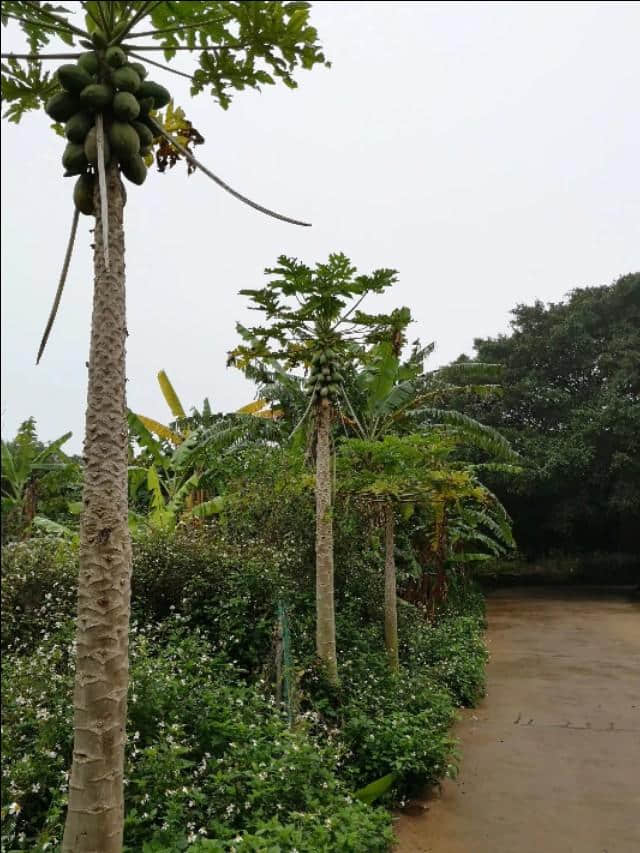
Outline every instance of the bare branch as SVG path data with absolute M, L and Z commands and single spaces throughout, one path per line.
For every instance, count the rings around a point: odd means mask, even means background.
M 130 38 L 148 37 L 166 33 L 169 34 L 181 32 L 188 29 L 198 28 L 206 25 L 210 23 L 217 23 L 226 19 L 218 17 L 205 20 L 190 24 L 182 24 L 177 26 L 147 31 L 140 33 L 129 33 Z
M 99 183 L 103 241 L 103 248 L 105 268 L 108 273 L 110 268 L 109 247 L 108 212 L 108 204 L 104 155 L 104 126 L 102 113 L 96 114 L 97 162 Z
M 345 321 L 348 316 L 355 311 L 364 299 L 368 293 L 363 293 L 362 295 L 350 309 L 343 315 L 339 319 L 332 329 L 332 331 Z
M 303 423 L 312 407 L 314 401 L 314 397 L 315 391 L 318 386 L 317 382 L 310 394 L 309 402 L 301 418 L 289 436 L 288 440 L 290 441 L 299 428 Z
M 303 222 L 280 214 L 254 202 L 233 189 L 221 179 L 202 164 L 185 148 L 173 137 L 154 119 L 150 117 L 150 121 L 154 126 L 158 133 L 166 139 L 187 159 L 195 166 L 205 173 L 208 177 L 232 195 L 251 207 L 267 215 L 279 220 L 306 227 L 310 227 L 311 223 Z
M 37 12 L 55 21 L 76 34 L 85 38 L 90 38 L 90 34 L 88 32 L 77 27 L 64 18 L 53 13 L 41 7 L 39 7 Z
M 43 54 L 25 54 L 5 53 L 1 53 L 0 56 L 2 58 L 25 59 L 34 61 L 45 60 L 52 60 L 77 58 L 82 54 L 78 53 Z
M 140 9 L 131 19 L 124 30 L 119 34 L 118 39 L 120 42 L 124 40 L 133 27 L 141 20 L 149 15 L 161 2 L 151 2 L 144 4 Z
M 71 35 L 75 34 L 73 30 L 68 28 L 46 23 L 38 20 L 16 16 L 9 13 L 3 12 L 3 17 L 6 17 L 21 23 L 33 25 L 56 32 L 62 32 Z
M 128 51 L 129 56 L 147 63 L 176 75 L 184 77 L 190 80 L 193 80 L 193 76 L 173 68 L 167 65 L 154 61 L 135 53 Z
M 127 50 L 143 51 L 147 52 L 152 51 L 188 51 L 192 52 L 197 51 L 204 52 L 209 51 L 216 51 L 230 48 L 230 45 L 210 45 L 206 47 L 195 46 L 193 47 L 181 45 L 171 46 L 149 45 L 126 45 Z
M 48 340 L 57 313 L 67 276 L 79 219 L 79 211 L 74 209 L 71 229 L 61 273 L 55 297 L 40 344 L 37 356 L 36 365 L 38 364 L 42 356 Z

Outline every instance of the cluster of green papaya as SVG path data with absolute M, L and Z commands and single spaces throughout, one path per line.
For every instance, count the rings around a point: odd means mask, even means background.
M 323 348 L 314 354 L 307 384 L 307 393 L 312 396 L 313 401 L 327 407 L 332 403 L 337 402 L 340 385 L 344 382 L 344 378 L 340 371 L 337 353 L 329 348 Z
M 66 176 L 79 175 L 74 190 L 74 202 L 78 210 L 87 215 L 94 215 L 94 187 L 98 162 L 96 116 L 102 114 L 104 131 L 104 160 L 106 166 L 114 157 L 126 179 L 140 186 L 144 181 L 148 172 L 143 158 L 148 155 L 158 133 L 149 117 L 150 111 L 167 106 L 172 96 L 162 85 L 146 80 L 147 70 L 143 64 L 136 62 L 130 63 L 123 48 L 116 45 L 109 46 L 103 33 L 94 33 L 92 38 L 94 49 L 81 55 L 75 64 L 65 64 L 57 69 L 57 78 L 61 89 L 49 99 L 45 107 L 47 114 L 57 122 L 65 122 L 65 135 L 68 141 L 62 157 Z

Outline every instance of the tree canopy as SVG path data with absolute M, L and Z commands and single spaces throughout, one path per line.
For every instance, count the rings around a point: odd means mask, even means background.
M 513 310 L 512 333 L 474 341 L 477 360 L 504 364 L 503 393 L 497 401 L 458 401 L 458 406 L 482 421 L 499 428 L 532 465 L 518 481 L 493 483 L 516 521 L 516 533 L 520 546 L 532 556 L 556 549 L 574 553 L 588 550 L 635 551 L 637 519 L 640 515 L 640 273 L 622 276 L 612 285 L 574 289 L 564 303 L 519 305 Z

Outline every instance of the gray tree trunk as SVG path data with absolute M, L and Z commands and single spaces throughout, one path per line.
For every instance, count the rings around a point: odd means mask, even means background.
M 333 540 L 330 437 L 331 407 L 319 406 L 317 410 L 316 479 L 315 486 L 316 498 L 316 649 L 318 657 L 325 667 L 329 679 L 334 685 L 338 685 L 335 626 Z
M 123 780 L 128 678 L 128 640 L 130 609 L 131 547 L 128 525 L 127 486 L 127 435 L 125 385 L 125 344 L 126 334 L 123 210 L 123 190 L 117 166 L 107 168 L 108 227 L 111 269 L 105 270 L 99 198 L 96 188 L 96 217 L 94 259 L 94 292 L 84 453 L 85 463 L 78 594 L 77 651 L 74 698 L 74 746 L 69 788 L 69 803 L 62 848 L 65 853 L 121 853 L 123 842 Z
M 397 611 L 396 573 L 395 556 L 395 521 L 393 505 L 388 502 L 385 507 L 385 587 L 384 610 L 385 643 L 391 669 L 398 672 L 399 666 Z

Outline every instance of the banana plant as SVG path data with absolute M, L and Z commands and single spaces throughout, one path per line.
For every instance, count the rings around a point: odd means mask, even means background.
M 3 518 L 11 528 L 15 526 L 19 536 L 27 536 L 36 518 L 38 518 L 37 510 L 39 486 L 46 475 L 55 472 L 78 472 L 78 464 L 62 452 L 61 448 L 70 438 L 72 433 L 68 432 L 44 446 L 37 439 L 34 419 L 30 418 L 21 425 L 15 439 L 11 442 L 1 441 L 2 474 L 1 485 Z
M 138 464 L 129 465 L 129 500 L 134 506 L 143 486 L 148 499 L 149 511 L 146 517 L 146 524 L 157 529 L 173 528 L 181 517 L 203 518 L 220 511 L 222 505 L 221 499 L 205 502 L 200 500 L 198 512 L 194 512 L 194 504 L 188 500 L 200 484 L 202 472 L 194 469 L 190 455 L 184 452 L 184 439 L 175 449 L 168 451 L 166 443 L 157 440 L 140 417 L 129 411 L 128 420 L 130 432 L 142 449 L 144 458 L 138 458 Z M 132 518 L 134 525 L 140 526 L 142 522 L 141 513 L 135 513 Z
M 151 433 L 175 446 L 179 445 L 184 441 L 197 429 L 211 427 L 218 421 L 219 417 L 212 412 L 208 397 L 204 399 L 202 410 L 192 407 L 189 417 L 176 391 L 165 371 L 161 369 L 156 376 L 164 398 L 174 418 L 170 424 L 164 424 L 152 418 L 138 413 L 137 417 Z M 237 410 L 236 414 L 240 415 L 244 414 L 272 420 L 278 419 L 282 415 L 282 411 L 273 408 L 267 399 L 257 399 Z
M 476 447 L 481 448 L 504 463 L 518 464 L 522 461 L 499 432 L 459 412 L 444 407 L 451 398 L 464 393 L 491 395 L 500 393 L 499 379 L 501 374 L 500 365 L 463 363 L 449 366 L 429 373 L 424 371 L 424 361 L 433 350 L 433 344 L 423 347 L 416 341 L 409 357 L 403 362 L 397 351 L 397 340 L 382 340 L 371 348 L 367 354 L 364 368 L 352 374 L 344 393 L 346 409 L 342 420 L 353 434 L 368 440 L 378 440 L 388 434 L 397 434 L 434 429 L 446 430 L 467 438 Z

